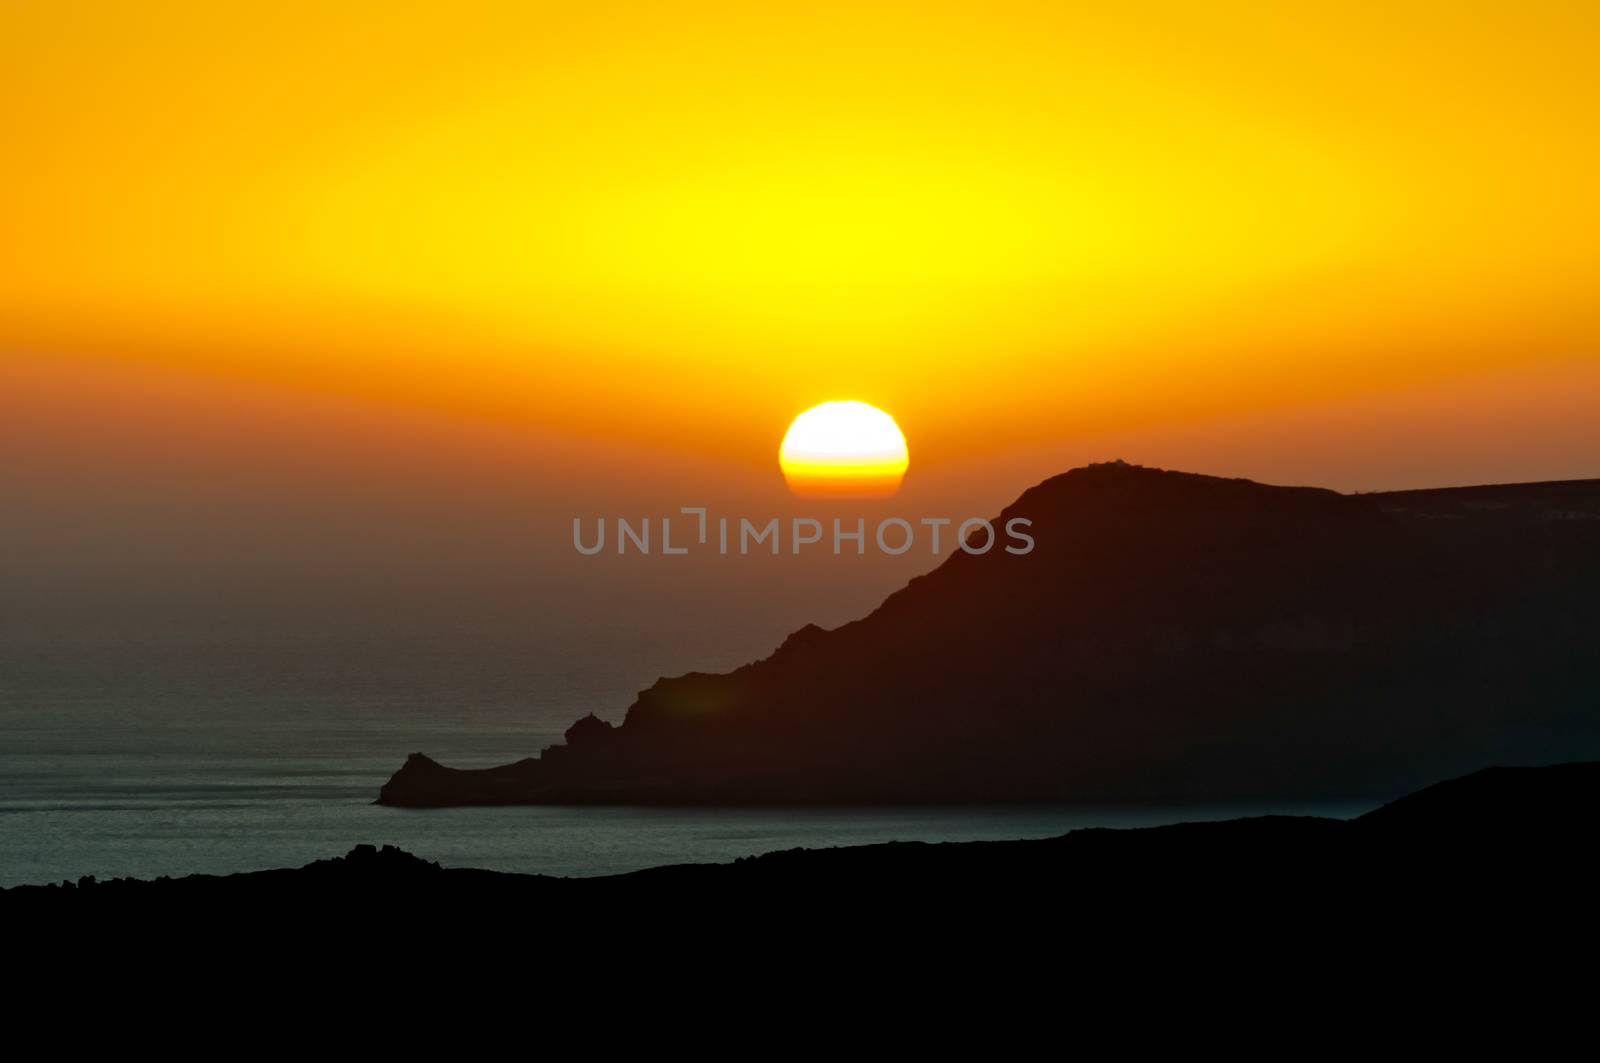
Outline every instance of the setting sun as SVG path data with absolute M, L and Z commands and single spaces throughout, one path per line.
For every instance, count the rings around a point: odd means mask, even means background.
M 790 488 L 799 495 L 884 495 L 896 492 L 909 463 L 905 438 L 892 416 L 875 407 L 859 401 L 830 401 L 807 410 L 793 420 L 780 447 L 779 462 Z

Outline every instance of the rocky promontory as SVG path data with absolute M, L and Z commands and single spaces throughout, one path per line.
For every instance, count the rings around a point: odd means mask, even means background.
M 1107 463 L 1072 470 L 1027 490 L 992 523 L 1028 517 L 1037 547 L 1027 555 L 954 553 L 859 620 L 832 630 L 802 627 L 766 658 L 725 674 L 693 673 L 659 681 L 639 695 L 619 726 L 586 716 L 541 755 L 488 770 L 455 770 L 415 753 L 380 790 L 379 803 L 409 806 L 527 803 L 812 803 L 1167 800 L 1390 794 L 1488 762 L 1535 763 L 1600 756 L 1600 675 L 1592 656 L 1600 637 L 1600 480 L 1354 495 Z

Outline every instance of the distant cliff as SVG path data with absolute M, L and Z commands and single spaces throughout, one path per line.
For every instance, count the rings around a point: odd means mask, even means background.
M 660 681 L 639 695 L 619 727 L 588 716 L 539 757 L 488 770 L 453 770 L 415 753 L 381 790 L 379 802 L 397 805 L 612 802 L 819 802 L 1169 799 L 1392 793 L 1487 762 L 1532 762 L 1600 756 L 1600 674 L 1592 648 L 1600 642 L 1600 481 L 1355 495 L 1119 465 L 1076 468 L 1029 489 L 998 518 L 1029 517 L 1038 546 L 1028 555 L 958 553 L 891 596 L 867 617 L 830 631 L 805 626 L 768 657 L 727 674 L 694 673 Z

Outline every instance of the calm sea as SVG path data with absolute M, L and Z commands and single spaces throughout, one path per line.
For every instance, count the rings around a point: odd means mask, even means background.
M 1368 806 L 1163 808 L 970 808 L 755 810 L 528 807 L 416 811 L 374 806 L 377 789 L 410 751 L 424 751 L 454 766 L 485 766 L 517 759 L 550 744 L 584 711 L 619 721 L 634 692 L 664 670 L 663 650 L 643 645 L 618 668 L 574 659 L 570 653 L 472 641 L 453 646 L 284 641 L 250 645 L 121 643 L 0 648 L 0 886 L 68 878 L 219 873 L 288 866 L 343 853 L 356 843 L 391 843 L 444 865 L 580 876 L 621 872 L 664 863 L 718 861 L 771 850 L 901 840 L 955 840 L 1045 837 L 1087 825 L 1129 826 L 1277 811 L 1350 816 Z

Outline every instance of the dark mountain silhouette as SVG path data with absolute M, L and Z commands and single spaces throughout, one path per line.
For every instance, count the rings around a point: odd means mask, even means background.
M 1536 768 L 1494 768 L 1432 787 L 1353 820 L 1276 816 L 1141 829 L 1084 829 L 1042 841 L 906 843 L 777 852 L 724 864 L 667 866 L 623 875 L 570 879 L 444 868 L 391 847 L 358 846 L 346 856 L 291 869 L 149 881 L 121 879 L 0 890 L 0 910 L 121 915 L 168 910 L 198 920 L 215 911 L 239 917 L 347 921 L 357 912 L 387 928 L 475 920 L 499 930 L 540 913 L 542 942 L 565 937 L 590 940 L 601 931 L 677 922 L 701 938 L 739 935 L 758 925 L 771 937 L 782 923 L 811 917 L 830 929 L 900 920 L 918 935 L 992 929 L 996 922 L 1021 918 L 1034 936 L 1058 925 L 1076 939 L 1103 933 L 1126 945 L 1137 933 L 1168 926 L 1303 933 L 1336 920 L 1403 922 L 1407 933 L 1446 909 L 1466 911 L 1471 917 L 1446 929 L 1479 933 L 1486 923 L 1572 916 L 1567 900 L 1588 901 L 1589 838 L 1600 807 L 1600 762 Z
M 639 695 L 619 727 L 588 716 L 539 757 L 484 771 L 453 770 L 415 753 L 381 790 L 380 803 L 417 806 L 573 802 L 820 802 L 1169 799 L 1393 793 L 1488 762 L 1536 763 L 1600 755 L 1600 675 L 1592 649 L 1600 640 L 1600 480 L 1358 495 L 1110 464 L 1076 469 L 1030 488 L 994 522 L 1027 516 L 1038 546 L 1028 555 L 959 553 L 889 597 L 871 615 L 833 630 L 803 627 L 767 658 L 729 673 L 664 678 Z

